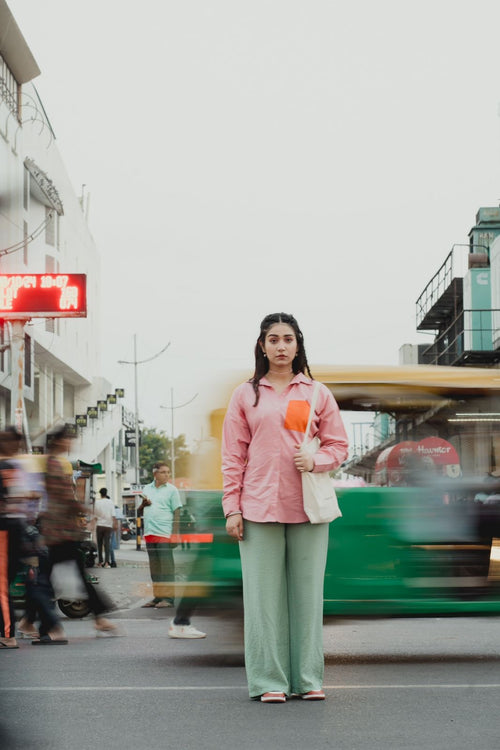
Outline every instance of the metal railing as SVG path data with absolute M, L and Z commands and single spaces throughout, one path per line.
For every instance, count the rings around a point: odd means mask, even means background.
M 500 337 L 500 309 L 468 309 L 461 311 L 453 321 L 421 354 L 421 363 L 452 366 L 461 360 L 467 352 L 484 352 L 487 358 L 487 352 L 493 353 L 496 348 L 496 342 Z
M 17 103 L 17 100 L 13 93 L 9 90 L 8 86 L 5 80 L 0 76 L 0 99 L 4 101 L 7 107 L 11 113 L 15 115 L 17 119 L 19 119 Z
M 466 252 L 464 246 L 454 246 L 437 272 L 427 285 L 418 299 L 417 298 L 416 307 L 417 329 L 429 311 L 436 303 L 450 286 L 454 278 L 463 278 L 467 269 L 467 257 L 471 251 Z

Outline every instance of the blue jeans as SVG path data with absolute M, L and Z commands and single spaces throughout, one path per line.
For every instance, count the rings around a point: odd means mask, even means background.
M 39 632 L 41 636 L 47 635 L 49 631 L 61 624 L 56 612 L 56 608 L 54 602 L 54 594 L 49 575 L 49 570 L 48 553 L 43 554 L 39 554 L 39 568 L 31 566 L 28 570 L 26 581 L 26 618 L 30 623 L 34 623 L 38 616 L 40 621 Z

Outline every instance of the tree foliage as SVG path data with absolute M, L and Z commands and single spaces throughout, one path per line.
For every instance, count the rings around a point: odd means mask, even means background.
M 152 468 L 154 463 L 161 461 L 165 461 L 171 468 L 171 438 L 167 436 L 165 432 L 154 428 L 146 428 L 141 431 L 140 446 L 140 466 L 141 482 L 150 482 L 153 478 Z M 175 477 L 187 477 L 189 473 L 190 452 L 186 444 L 186 439 L 184 433 L 174 438 L 175 470 Z

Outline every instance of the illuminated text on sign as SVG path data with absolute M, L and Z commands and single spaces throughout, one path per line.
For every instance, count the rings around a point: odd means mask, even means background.
M 86 274 L 9 274 L 0 276 L 0 317 L 8 318 L 23 317 L 81 317 L 86 315 Z

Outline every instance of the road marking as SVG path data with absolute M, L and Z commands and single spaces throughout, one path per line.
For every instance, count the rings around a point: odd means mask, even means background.
M 350 689 L 361 690 L 388 689 L 396 690 L 413 689 L 461 689 L 484 688 L 500 688 L 500 683 L 495 683 L 473 684 L 469 683 L 459 684 L 432 684 L 427 683 L 423 684 L 384 684 L 362 685 L 345 685 L 341 686 L 335 685 L 326 685 L 323 689 L 342 690 L 352 690 Z
M 0 692 L 52 692 L 56 691 L 65 692 L 121 692 L 158 691 L 162 692 L 169 691 L 201 691 L 230 690 L 247 690 L 247 685 L 185 686 L 135 686 L 86 686 L 47 686 L 1 687 Z M 323 689 L 336 691 L 349 690 L 398 690 L 433 689 L 446 690 L 469 689 L 500 689 L 500 683 L 484 683 L 432 684 L 427 683 L 423 684 L 389 684 L 325 685 Z
M 247 690 L 247 685 L 163 685 L 159 687 L 155 687 L 151 685 L 144 685 L 140 687 L 136 685 L 117 685 L 114 687 L 101 687 L 98 685 L 92 685 L 85 687 L 81 685 L 61 687 L 52 687 L 44 685 L 40 685 L 37 687 L 24 687 L 0 688 L 0 693 L 28 693 L 31 691 L 41 693 L 47 693 L 56 691 L 81 693 L 94 691 L 97 692 L 116 693 L 129 691 L 138 692 L 142 690 L 151 692 L 155 691 L 182 690 Z

